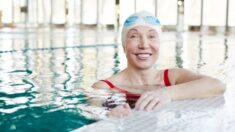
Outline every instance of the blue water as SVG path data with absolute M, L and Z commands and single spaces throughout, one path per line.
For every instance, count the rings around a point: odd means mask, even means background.
M 88 105 L 84 89 L 89 88 L 92 83 L 96 80 L 96 76 L 94 73 L 99 74 L 100 73 L 95 71 L 98 65 L 96 57 L 101 53 L 111 52 L 112 56 L 107 61 L 111 60 L 107 66 L 103 65 L 104 68 L 112 66 L 107 70 L 103 72 L 109 75 L 113 74 L 118 71 L 118 63 L 117 54 L 113 50 L 118 47 L 114 45 L 110 46 L 96 47 L 95 46 L 89 47 L 90 46 L 80 47 L 81 46 L 73 47 L 51 48 L 33 49 L 29 49 L 6 51 L 2 51 L 0 54 L 0 60 L 1 64 L 0 71 L 0 129 L 1 131 L 70 131 L 76 128 L 95 122 L 96 120 L 85 117 L 84 114 L 80 114 L 78 106 L 86 104 Z
M 12 35 L 9 37 L 0 36 L 0 44 L 1 48 L 0 53 L 0 131 L 70 131 L 97 121 L 82 113 L 80 108 L 90 105 L 88 100 L 86 91 L 91 89 L 91 85 L 96 81 L 117 73 L 126 66 L 125 54 L 123 54 L 122 45 L 112 44 L 85 44 L 72 42 L 71 46 L 65 45 L 69 43 L 71 38 L 76 40 L 76 36 L 62 38 L 60 34 L 56 36 L 56 32 L 52 38 L 41 37 L 36 35 L 28 36 L 24 38 Z M 231 70 L 230 64 L 234 62 L 229 59 L 234 56 L 233 52 L 235 49 L 235 41 L 234 37 L 226 37 L 222 35 L 216 36 L 206 36 L 201 37 L 197 34 L 183 34 L 179 36 L 172 33 L 163 35 L 163 41 L 161 45 L 161 54 L 159 59 L 155 66 L 159 68 L 184 67 L 195 71 L 201 73 L 213 76 L 222 79 L 226 78 L 227 73 Z M 97 38 L 93 41 L 98 43 L 103 42 Z M 91 36 L 82 41 L 90 41 Z M 39 39 L 34 39 L 34 37 L 39 37 Z

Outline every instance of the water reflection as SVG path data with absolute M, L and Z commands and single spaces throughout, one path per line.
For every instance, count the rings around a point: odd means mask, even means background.
M 203 62 L 203 57 L 202 59 L 203 55 L 202 43 L 202 39 L 201 34 L 199 38 L 199 43 L 198 47 L 199 51 L 198 57 L 199 59 L 198 60 L 197 69 L 199 69 L 204 65 L 206 64 Z
M 224 39 L 224 58 L 223 65 L 225 63 L 228 58 L 228 43 L 227 45 L 228 41 L 226 36 Z
M 113 57 L 114 61 L 114 67 L 112 68 L 113 70 L 113 74 L 117 74 L 120 70 L 119 66 L 120 62 L 120 60 L 118 52 L 119 51 L 118 46 L 115 46 L 114 49 L 114 57 L 113 55 L 114 59 Z
M 176 33 L 176 39 L 177 37 L 175 49 L 176 55 L 175 54 L 176 63 L 176 67 L 183 68 L 183 58 L 182 60 L 183 48 L 182 50 L 183 46 L 183 42 L 182 39 L 183 41 L 182 34 L 180 34 Z
M 85 124 L 93 122 L 92 120 L 86 119 L 78 111 L 77 107 L 82 104 L 86 104 L 87 97 L 85 94 L 84 89 L 86 89 L 84 81 L 89 82 L 89 87 L 97 78 L 93 74 L 95 69 L 100 69 L 96 66 L 102 66 L 102 68 L 111 70 L 110 65 L 119 66 L 115 63 L 119 60 L 114 60 L 113 56 L 118 57 L 117 53 L 111 51 L 118 51 L 117 46 L 102 46 L 104 47 L 88 48 L 64 48 L 45 50 L 46 49 L 16 51 L 18 52 L 8 52 L 1 54 L 0 59 L 7 65 L 1 65 L 0 75 L 0 111 L 2 119 L 0 121 L 0 126 L 1 130 L 13 130 L 22 128 L 22 130 L 30 130 L 36 128 L 41 128 L 45 127 L 50 130 L 51 128 L 39 123 L 44 120 L 48 120 L 48 123 L 54 123 L 53 120 L 63 120 L 64 125 L 68 125 L 67 129 L 77 128 Z M 95 53 L 93 57 L 89 54 L 95 51 L 103 56 L 107 54 L 113 54 L 107 59 L 111 62 L 100 62 L 100 65 L 96 65 L 98 60 L 101 59 Z M 99 75 L 107 71 L 97 71 Z M 60 128 L 57 123 L 53 128 Z M 24 125 L 27 122 L 31 127 Z M 13 121 L 14 117 L 19 117 Z M 60 113 L 62 115 L 57 115 L 56 113 Z M 32 117 L 28 118 L 32 115 L 37 115 Z M 109 72 L 110 76 L 113 72 Z M 65 116 L 64 120 L 61 116 Z M 7 123 L 11 120 L 11 124 Z M 76 119 L 71 117 L 76 116 Z M 42 111 L 39 113 L 36 111 Z M 58 117 L 54 117 L 55 114 Z M 23 124 L 24 128 L 21 127 Z M 27 42 L 25 46 L 27 47 Z

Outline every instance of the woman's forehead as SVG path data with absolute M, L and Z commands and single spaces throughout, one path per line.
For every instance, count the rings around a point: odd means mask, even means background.
M 138 26 L 131 28 L 128 32 L 128 33 L 133 32 L 143 32 L 141 31 L 150 32 L 156 32 L 157 34 L 157 32 L 154 28 L 147 26 Z

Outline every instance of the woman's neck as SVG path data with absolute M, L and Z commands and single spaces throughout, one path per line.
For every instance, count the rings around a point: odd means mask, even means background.
M 152 68 L 147 69 L 139 70 L 132 68 L 128 67 L 123 71 L 123 75 L 125 80 L 126 81 L 131 85 L 153 85 L 153 81 L 156 76 L 156 70 L 155 70 Z

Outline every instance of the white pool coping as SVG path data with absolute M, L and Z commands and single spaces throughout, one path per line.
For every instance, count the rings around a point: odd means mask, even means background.
M 230 122 L 226 120 L 227 116 L 223 116 L 224 112 L 224 108 L 225 100 L 223 96 L 217 96 L 219 97 L 214 97 L 203 99 L 195 99 L 191 100 L 175 101 L 157 110 L 151 112 L 147 112 L 133 111 L 134 114 L 132 116 L 119 119 L 108 119 L 97 122 L 90 125 L 83 126 L 82 128 L 76 129 L 75 128 L 74 132 L 156 132 L 154 131 L 161 132 L 166 132 L 191 131 L 189 132 L 196 131 L 194 132 L 203 131 L 219 131 L 217 132 L 226 131 L 235 131 L 235 120 L 231 121 Z

